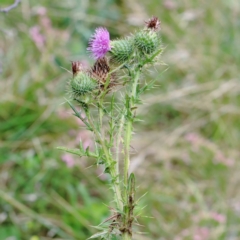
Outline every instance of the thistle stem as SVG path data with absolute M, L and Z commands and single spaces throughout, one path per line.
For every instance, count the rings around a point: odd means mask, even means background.
M 102 134 L 102 128 L 103 114 L 102 103 L 102 99 L 100 99 L 98 107 L 99 119 L 99 133 Z
M 127 232 L 122 235 L 122 240 L 132 240 L 132 236 L 128 233 Z
M 128 229 L 129 227 L 128 223 L 131 221 L 129 212 L 131 207 L 129 204 L 129 197 L 128 186 L 130 159 L 130 145 L 132 134 L 132 128 L 134 116 L 133 115 L 133 108 L 136 101 L 137 95 L 136 97 L 139 77 L 140 73 L 140 69 L 137 69 L 133 75 L 133 80 L 131 92 L 130 96 L 126 96 L 126 106 L 127 110 L 126 121 L 125 133 L 124 142 L 124 150 L 125 154 L 124 161 L 124 176 L 123 183 L 124 181 L 123 192 L 124 210 L 123 221 L 123 227 L 124 231 L 122 237 L 123 240 L 131 240 L 132 238 L 130 233 L 133 229 Z
M 89 124 L 90 124 L 97 139 L 100 144 L 101 145 L 106 158 L 106 163 L 109 168 L 110 175 L 111 175 L 114 193 L 114 197 L 118 208 L 120 210 L 123 208 L 122 203 L 121 191 L 120 189 L 118 177 L 114 164 L 112 164 L 114 161 L 109 153 L 109 152 L 104 141 L 103 142 L 102 137 L 100 134 L 96 129 L 94 124 L 88 111 L 86 111 L 86 115 L 88 119 Z
M 132 89 L 130 97 L 127 97 L 126 100 L 127 101 L 126 106 L 128 107 L 127 111 L 128 117 L 127 115 L 127 120 L 125 133 L 125 137 L 124 141 L 125 147 L 124 152 L 125 150 L 124 167 L 124 181 L 125 189 L 124 200 L 127 201 L 127 192 L 128 174 L 130 162 L 130 145 L 132 134 L 132 130 L 133 118 L 132 109 L 134 106 L 136 98 L 136 94 L 137 88 L 140 72 L 140 70 L 137 70 L 134 75 L 133 80 Z
M 122 115 L 120 119 L 120 124 L 118 130 L 117 136 L 116 147 L 117 147 L 116 150 L 116 163 L 117 161 L 116 166 L 117 172 L 119 175 L 119 163 L 120 153 L 121 147 L 120 145 L 122 137 L 122 132 L 125 120 L 124 115 L 124 113 L 122 113 Z

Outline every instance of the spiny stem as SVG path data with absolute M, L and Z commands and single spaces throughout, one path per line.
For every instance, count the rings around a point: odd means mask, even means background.
M 130 144 L 132 132 L 132 125 L 131 120 L 128 120 L 126 127 L 125 137 L 124 142 L 125 146 L 125 150 L 124 167 L 124 188 L 127 188 L 128 174 L 129 167 L 130 163 Z M 126 194 L 124 194 L 124 199 L 126 202 Z M 124 191 L 125 193 L 127 192 L 125 191 Z
M 102 128 L 103 114 L 102 103 L 102 99 L 100 99 L 98 107 L 99 119 L 99 132 L 102 133 Z
M 120 190 L 118 176 L 116 172 L 116 170 L 113 163 L 113 159 L 112 159 L 106 146 L 104 140 L 103 142 L 102 137 L 96 129 L 94 124 L 91 119 L 91 117 L 89 111 L 86 111 L 86 115 L 95 135 L 103 150 L 106 158 L 106 162 L 109 167 L 110 171 L 110 175 L 111 175 L 114 192 L 114 194 L 118 209 L 120 210 L 123 208 L 122 203 L 121 191 Z
M 134 106 L 136 100 L 136 96 L 139 77 L 140 73 L 140 69 L 137 69 L 133 75 L 133 80 L 131 92 L 130 96 L 126 96 L 126 105 L 127 110 L 125 134 L 124 143 L 124 150 L 125 154 L 124 161 L 124 177 L 123 196 L 124 204 L 123 227 L 124 231 L 122 237 L 123 240 L 131 240 L 132 238 L 130 233 L 132 229 L 128 229 L 133 227 L 129 226 L 128 225 L 129 221 L 131 221 L 130 218 L 131 217 L 129 213 L 131 207 L 129 203 L 129 193 L 128 189 L 129 185 L 128 180 L 129 173 L 130 157 L 130 145 L 132 134 L 133 115 L 132 110 Z
M 122 240 L 132 240 L 132 237 L 129 233 L 125 232 L 127 233 L 123 233 L 122 238 Z
M 125 120 L 124 112 L 123 114 L 122 112 L 122 115 L 120 119 L 120 122 L 117 135 L 116 148 L 116 160 L 117 164 L 116 165 L 117 173 L 119 173 L 119 163 L 120 153 L 121 147 L 120 145 L 122 136 L 122 132 Z
M 135 103 L 137 87 L 140 73 L 140 70 L 137 70 L 134 75 L 133 81 L 131 94 L 130 97 L 126 97 L 126 101 L 127 101 L 126 105 L 128 108 L 126 113 L 131 115 L 126 117 L 128 118 L 127 119 L 124 142 L 125 146 L 124 170 L 124 182 L 125 188 L 127 187 L 128 179 L 128 173 L 130 162 L 130 144 L 132 133 L 132 125 L 133 121 L 132 112 L 132 108 L 134 107 L 134 103 Z M 124 199 L 126 202 L 126 194 L 127 190 L 125 190 Z

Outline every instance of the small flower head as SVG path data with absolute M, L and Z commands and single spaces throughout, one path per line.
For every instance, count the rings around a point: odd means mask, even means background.
M 146 23 L 146 27 L 151 30 L 156 31 L 158 31 L 160 28 L 160 22 L 158 18 L 157 17 L 153 17 L 151 18 L 147 21 L 144 23 Z
M 96 59 L 98 59 L 104 57 L 107 52 L 111 50 L 110 41 L 110 35 L 107 29 L 101 27 L 96 29 L 94 34 L 90 40 L 89 45 L 90 46 L 86 49 L 89 50 L 92 54 L 92 56 Z

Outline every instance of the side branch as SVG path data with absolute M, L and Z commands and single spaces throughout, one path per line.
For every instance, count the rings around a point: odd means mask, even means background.
M 11 5 L 5 8 L 0 8 L 0 12 L 8 13 L 9 11 L 15 8 L 20 4 L 21 0 L 15 0 L 15 2 Z

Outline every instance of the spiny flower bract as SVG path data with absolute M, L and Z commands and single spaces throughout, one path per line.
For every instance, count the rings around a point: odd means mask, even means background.
M 94 34 L 90 40 L 89 43 L 89 47 L 86 49 L 89 50 L 94 58 L 97 59 L 101 58 L 105 56 L 107 52 L 111 50 L 110 39 L 110 35 L 107 29 L 102 27 L 100 27 L 96 29 Z
M 131 56 L 133 52 L 133 43 L 132 39 L 128 38 L 129 39 L 118 40 L 112 41 L 111 44 L 112 48 L 110 52 L 112 60 L 113 60 L 119 63 L 123 63 L 128 60 Z
M 87 73 L 81 72 L 76 75 L 76 76 L 71 79 L 70 83 L 72 95 L 75 98 L 77 98 L 84 95 L 88 93 L 91 93 L 97 87 L 97 83 L 92 79 L 91 78 Z
M 72 62 L 72 70 L 73 76 L 69 83 L 69 88 L 70 93 L 73 98 L 77 98 L 91 92 L 95 89 L 96 89 L 97 85 L 96 80 L 95 82 L 87 72 L 83 71 L 80 61 L 74 61 L 76 62 Z
M 135 45 L 138 49 L 139 51 L 144 53 L 146 54 L 150 54 L 152 53 L 160 46 L 161 42 L 159 34 L 154 31 L 148 30 L 143 30 L 141 31 L 136 33 L 134 39 Z

